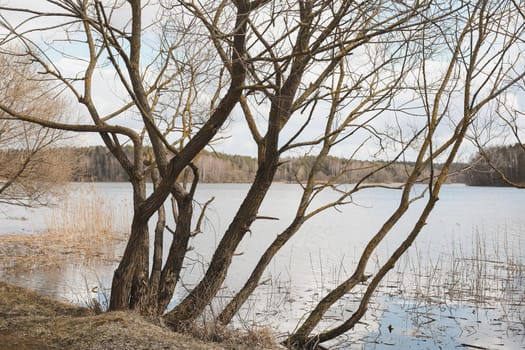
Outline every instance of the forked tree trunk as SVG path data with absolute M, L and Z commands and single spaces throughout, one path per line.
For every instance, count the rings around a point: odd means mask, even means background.
M 174 328 L 183 328 L 202 314 L 205 308 L 211 301 L 220 288 L 226 277 L 226 274 L 231 263 L 235 250 L 255 219 L 259 208 L 273 180 L 277 167 L 278 156 L 276 155 L 270 163 L 263 162 L 259 168 L 256 177 L 237 214 L 229 226 L 215 251 L 207 271 L 200 283 L 196 286 L 184 300 L 165 316 L 165 320 Z
M 166 166 L 166 171 L 156 190 L 144 201 L 138 201 L 134 199 L 135 209 L 130 238 L 121 262 L 114 275 L 110 305 L 110 310 L 126 309 L 132 307 L 146 314 L 152 310 L 146 306 L 151 303 L 147 301 L 149 283 L 148 278 L 149 239 L 148 228 L 148 222 L 152 215 L 163 205 L 165 200 L 172 191 L 174 183 L 181 173 L 206 146 L 217 133 L 226 120 L 237 103 L 242 92 L 241 86 L 244 82 L 246 76 L 245 55 L 246 49 L 245 45 L 247 28 L 247 20 L 251 9 L 249 1 L 238 1 L 234 3 L 237 8 L 237 13 L 233 43 L 231 66 L 231 82 L 228 90 L 208 120 L 199 131 L 188 143 Z M 134 23 L 137 33 L 140 33 L 139 18 Z M 134 3 L 133 9 L 138 12 L 141 7 Z M 141 43 L 135 42 L 135 46 L 139 47 Z
M 193 210 L 191 196 L 187 195 L 182 199 L 178 201 L 179 212 L 177 226 L 173 235 L 173 239 L 166 262 L 161 274 L 157 300 L 156 299 L 158 314 L 160 315 L 165 311 L 170 302 L 178 282 L 186 253 L 188 249 L 188 245 L 191 235 L 191 221 Z
M 149 281 L 149 303 L 150 313 L 153 315 L 159 315 L 162 311 L 158 309 L 157 304 L 160 282 L 161 284 L 161 277 L 163 254 L 164 249 L 163 245 L 164 233 L 166 225 L 166 216 L 164 205 L 159 208 L 157 222 L 155 229 L 153 253 L 152 269 Z

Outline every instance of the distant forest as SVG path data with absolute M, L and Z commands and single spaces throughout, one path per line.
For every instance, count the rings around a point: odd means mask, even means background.
M 331 180 L 335 183 L 354 183 L 372 170 L 377 170 L 365 182 L 372 183 L 396 183 L 405 181 L 411 167 L 410 163 L 403 164 L 399 163 L 391 164 L 387 166 L 387 162 L 375 161 L 346 160 L 342 158 L 328 157 L 318 175 L 317 180 L 322 181 Z M 201 182 L 208 183 L 248 183 L 253 181 L 257 166 L 257 161 L 254 157 L 207 152 L 201 154 L 196 161 L 199 172 Z M 73 148 L 69 149 L 71 159 L 74 159 L 73 181 L 116 182 L 127 181 L 127 176 L 117 161 L 104 146 L 94 146 L 83 148 Z M 309 156 L 298 158 L 288 158 L 283 160 L 274 180 L 278 182 L 292 183 L 305 181 L 308 170 L 311 166 L 314 158 Z M 450 176 L 449 182 L 466 182 L 467 178 L 463 172 Z M 458 171 L 466 167 L 466 165 L 457 164 L 454 171 Z M 428 176 L 429 172 L 422 175 L 422 178 Z M 128 152 L 133 152 L 130 147 Z
M 448 179 L 448 183 L 463 183 L 474 186 L 503 186 L 508 185 L 502 179 L 502 174 L 509 180 L 515 183 L 525 184 L 525 146 L 517 145 L 494 147 L 486 150 L 484 156 L 480 154 L 475 155 L 469 164 L 455 164 Z M 112 154 L 103 146 L 91 146 L 93 147 L 52 149 L 45 151 L 64 164 L 64 172 L 71 175 L 71 181 L 82 182 L 121 182 L 128 181 L 128 177 Z M 387 166 L 387 162 L 351 160 L 329 156 L 325 161 L 317 177 L 318 181 L 331 181 L 335 183 L 355 183 L 373 170 L 376 171 L 366 179 L 366 183 L 399 183 L 405 181 L 412 165 L 408 163 L 394 163 Z M 253 181 L 258 161 L 253 157 L 210 152 L 200 154 L 196 162 L 199 172 L 201 182 L 210 183 L 249 183 Z M 306 176 L 315 158 L 308 156 L 297 158 L 284 158 L 274 181 L 288 183 L 305 182 Z M 0 163 L 15 156 L 16 150 L 0 151 Z M 421 175 L 421 180 L 427 179 L 431 172 L 427 171 Z M 132 148 L 126 150 L 131 154 Z
M 519 184 L 525 184 L 525 145 L 516 144 L 511 146 L 504 146 L 492 147 L 485 150 L 483 154 L 478 153 L 471 161 L 471 166 L 465 173 L 465 183 L 474 186 L 506 186 L 509 184 L 503 180 L 505 178 L 511 182 Z

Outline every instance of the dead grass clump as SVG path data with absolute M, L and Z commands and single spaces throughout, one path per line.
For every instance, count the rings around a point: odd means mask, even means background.
M 125 239 L 125 233 L 129 230 L 131 219 L 131 214 L 126 206 L 117 206 L 112 203 L 105 200 L 103 195 L 96 191 L 92 185 L 88 187 L 80 187 L 78 191 L 72 192 L 59 207 L 55 208 L 51 213 L 47 221 L 48 232 L 53 234 L 68 244 L 73 244 L 80 241 L 86 252 L 92 251 L 97 252 L 103 247 L 111 249 L 116 241 Z
M 217 343 L 226 348 L 234 350 L 249 349 L 276 349 L 280 348 L 276 341 L 276 337 L 270 329 L 266 327 L 254 327 L 250 329 L 234 329 L 215 323 L 209 322 L 203 325 L 198 325 L 194 324 L 185 331 L 192 336 L 203 341 Z
M 126 233 L 129 226 L 130 214 L 125 206 L 117 208 L 104 200 L 104 197 L 91 186 L 86 188 L 84 185 L 78 192 L 73 192 L 61 202 L 60 206 L 53 208 L 47 218 L 47 231 L 39 234 L 31 235 L 6 235 L 0 236 L 0 265 L 6 271 L 15 269 L 19 271 L 29 271 L 35 268 L 46 268 L 59 267 L 66 261 L 78 261 L 88 265 L 93 259 L 99 262 L 117 262 L 126 238 Z
M 148 321 L 136 314 L 128 312 L 113 312 L 95 315 L 89 309 L 70 305 L 47 298 L 29 290 L 0 282 L 0 346 L 2 350 L 36 349 L 34 350 L 51 349 L 102 350 L 121 349 L 147 350 L 156 349 L 191 350 L 202 350 L 225 349 L 217 344 L 208 344 L 185 335 L 172 332 L 168 329 Z

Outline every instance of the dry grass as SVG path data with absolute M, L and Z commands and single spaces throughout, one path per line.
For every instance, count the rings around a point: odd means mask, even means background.
M 105 200 L 103 195 L 96 190 L 93 186 L 83 187 L 77 187 L 77 190 L 72 189 L 69 196 L 56 208 L 55 207 L 47 221 L 48 231 L 62 236 L 71 240 L 80 239 L 91 241 L 83 243 L 98 245 L 102 243 L 107 243 L 117 238 L 122 238 L 122 235 L 129 230 L 131 219 L 131 213 L 128 207 L 116 206 Z
M 243 330 L 233 329 L 214 322 L 209 322 L 202 325 L 194 325 L 187 330 L 186 333 L 197 339 L 207 342 L 217 343 L 226 348 L 234 350 L 249 349 L 276 349 L 281 347 L 277 344 L 275 335 L 269 328 L 263 327 L 255 327 Z
M 87 265 L 93 260 L 99 262 L 118 262 L 120 251 L 126 239 L 126 232 L 129 227 L 130 213 L 124 208 L 115 208 L 103 200 L 105 199 L 91 187 L 81 189 L 63 200 L 59 206 L 52 208 L 46 220 L 48 229 L 45 233 L 30 235 L 6 235 L 0 236 L 0 264 L 4 270 L 15 269 L 19 271 L 62 266 L 65 261 L 81 261 Z
M 133 313 L 115 312 L 95 315 L 88 309 L 73 306 L 55 301 L 28 290 L 0 282 L 0 340 L 1 348 L 5 350 L 44 349 L 74 349 L 78 350 L 117 349 L 174 349 L 187 350 L 194 349 L 198 350 L 225 349 L 217 344 L 207 344 L 185 335 L 175 333 L 159 325 L 154 324 Z
M 29 290 L 0 282 L 0 342 L 2 350 L 47 349 L 105 350 L 116 349 L 145 349 L 203 350 L 222 349 L 234 350 L 247 349 L 277 349 L 271 334 L 265 331 L 242 333 L 222 328 L 221 339 L 222 343 L 218 344 L 208 339 L 204 341 L 196 339 L 194 335 L 199 333 L 182 334 L 176 333 L 162 326 L 159 321 L 153 322 L 131 312 L 111 312 L 95 315 L 91 310 L 58 302 Z
M 514 237 L 512 241 L 505 233 L 497 239 L 488 240 L 481 232 L 475 232 L 471 243 L 464 246 L 456 242 L 451 243 L 452 248 L 450 253 L 441 255 L 433 260 L 418 254 L 414 257 L 405 256 L 404 264 L 399 265 L 396 272 L 386 284 L 382 291 L 385 295 L 393 297 L 407 305 L 411 305 L 410 309 L 415 311 L 413 315 L 413 323 L 423 327 L 432 317 L 423 318 L 423 324 L 417 319 L 422 315 L 421 310 L 438 310 L 448 313 L 446 317 L 453 318 L 454 310 L 472 309 L 472 319 L 476 319 L 478 314 L 490 313 L 492 318 L 497 321 L 494 325 L 507 337 L 521 337 L 525 336 L 525 264 L 521 240 Z M 469 317 L 462 315 L 458 317 Z
M 410 275 L 414 279 L 408 284 L 414 286 L 415 294 L 427 298 L 441 301 L 445 303 L 469 303 L 475 305 L 479 305 L 495 303 L 511 303 L 517 305 L 525 305 L 525 295 L 522 288 L 525 277 L 525 262 L 521 254 L 520 242 L 514 242 L 510 243 L 506 235 L 495 241 L 488 241 L 479 231 L 472 236 L 472 242 L 468 248 L 456 243 L 452 245 L 451 253 L 434 260 L 412 262 Z

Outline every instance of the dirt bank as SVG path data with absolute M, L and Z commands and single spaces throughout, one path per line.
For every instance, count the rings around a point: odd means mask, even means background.
M 189 336 L 175 333 L 161 326 L 147 320 L 135 314 L 127 312 L 113 312 L 96 315 L 88 309 L 59 302 L 40 295 L 35 292 L 8 284 L 0 281 L 0 343 L 3 350 L 22 350 L 33 349 L 37 350 L 60 349 L 92 350 L 103 349 L 162 349 L 191 350 L 232 349 L 254 348 L 263 349 L 268 347 L 252 344 L 248 345 L 236 344 L 219 345 L 214 343 L 206 343 L 195 339 Z

